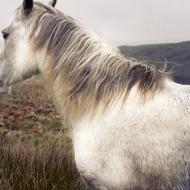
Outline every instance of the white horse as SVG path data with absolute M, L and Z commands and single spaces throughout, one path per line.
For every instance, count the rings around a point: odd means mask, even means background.
M 111 47 L 94 34 L 83 27 L 73 19 L 54 8 L 56 1 L 52 1 L 47 5 L 28 0 L 24 0 L 23 4 L 17 11 L 14 22 L 2 31 L 4 42 L 4 46 L 1 53 L 0 74 L 1 86 L 6 88 L 32 76 L 41 73 L 46 82 L 58 110 L 70 127 L 71 137 L 73 141 L 75 156 L 77 167 L 86 184 L 87 189 L 116 190 L 190 190 L 190 87 L 181 85 L 174 82 L 165 73 L 138 62 L 123 57 L 118 50 Z

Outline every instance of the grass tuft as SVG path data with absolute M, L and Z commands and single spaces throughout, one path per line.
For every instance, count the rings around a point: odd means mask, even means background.
M 46 136 L 38 137 L 31 135 L 27 136 L 20 133 L 13 134 L 14 132 L 11 134 L 3 135 L 0 140 L 0 189 L 5 190 L 65 190 L 78 190 L 83 189 L 78 172 L 73 161 L 73 155 L 70 140 L 64 137 L 54 138 L 50 139 L 50 136 Z
M 79 190 L 84 189 L 81 182 L 80 177 L 74 163 L 71 140 L 68 136 L 69 136 L 63 126 L 59 114 L 56 113 L 54 106 L 44 87 L 43 80 L 27 80 L 13 88 L 12 95 L 0 96 L 0 190 Z

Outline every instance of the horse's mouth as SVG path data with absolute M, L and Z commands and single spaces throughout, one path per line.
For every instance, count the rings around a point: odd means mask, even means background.
M 5 82 L 2 80 L 0 80 L 0 95 L 3 94 L 9 94 L 11 89 L 11 87 L 10 86 L 6 86 Z
M 0 88 L 4 87 L 5 83 L 4 80 L 0 80 Z
M 4 94 L 8 94 L 9 92 L 9 88 L 1 88 L 0 86 L 0 95 Z

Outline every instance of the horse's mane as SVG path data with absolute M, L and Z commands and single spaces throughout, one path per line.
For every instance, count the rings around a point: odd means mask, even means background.
M 131 89 L 137 84 L 140 93 L 144 95 L 148 92 L 154 92 L 162 86 L 163 79 L 165 75 L 163 72 L 134 60 L 135 59 L 130 59 L 123 56 L 118 49 L 115 50 L 108 48 L 102 40 L 96 39 L 82 27 L 73 19 L 54 9 L 36 2 L 36 7 L 37 14 L 34 26 L 33 33 L 38 32 L 35 38 L 33 37 L 35 46 L 37 50 L 44 47 L 46 44 L 48 53 L 52 58 L 52 67 L 56 72 L 55 77 L 61 73 L 63 69 L 66 74 L 67 72 L 67 79 L 72 80 L 73 85 L 68 94 L 69 97 L 75 97 L 80 95 L 85 92 L 90 94 L 98 102 L 105 96 L 110 100 L 116 93 L 127 97 Z

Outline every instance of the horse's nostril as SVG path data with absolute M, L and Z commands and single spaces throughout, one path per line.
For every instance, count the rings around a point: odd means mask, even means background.
M 4 81 L 2 80 L 0 80 L 0 87 L 3 87 L 4 85 Z

